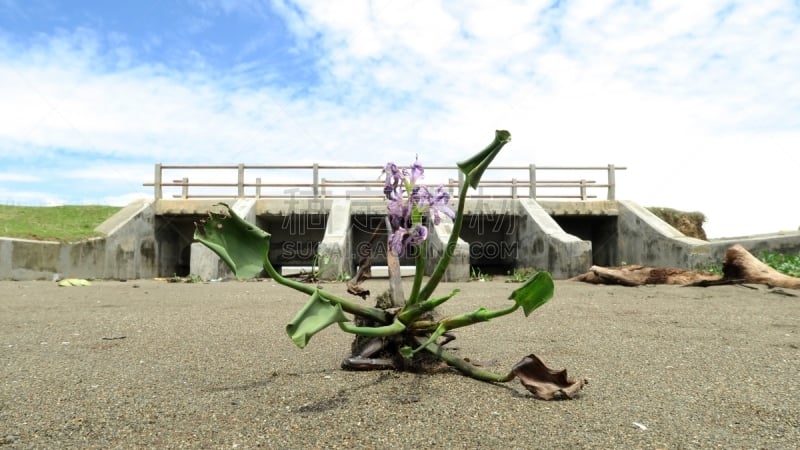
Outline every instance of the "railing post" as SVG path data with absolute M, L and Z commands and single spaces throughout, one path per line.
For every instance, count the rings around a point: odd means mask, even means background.
M 581 200 L 585 201 L 588 198 L 587 193 L 587 183 L 585 179 L 581 179 L 580 182 L 580 196 Z
M 512 182 L 511 195 L 512 199 L 516 200 L 517 198 L 517 180 L 516 178 L 512 178 Z
M 529 198 L 535 200 L 536 196 L 536 164 L 530 164 L 529 169 L 529 182 L 530 186 L 529 191 Z
M 179 180 L 174 180 L 175 183 L 181 183 L 182 188 L 181 193 L 181 198 L 185 200 L 186 199 L 188 199 L 188 191 L 189 187 L 188 185 L 189 181 L 188 177 L 185 177 Z
M 258 177 L 256 179 L 256 186 L 255 197 L 257 200 L 260 199 L 261 195 L 261 179 L 262 178 Z
M 607 200 L 615 200 L 615 166 L 612 164 L 608 164 L 608 189 Z
M 326 189 L 325 185 L 326 183 L 326 179 L 322 177 L 321 184 L 321 189 L 319 189 L 319 197 L 315 192 L 315 199 L 321 198 L 324 199 L 326 198 Z M 315 185 L 317 184 L 316 182 Z
M 162 190 L 162 163 L 155 163 L 154 180 L 154 200 L 161 200 L 163 195 Z
M 320 194 L 319 189 L 319 163 L 313 163 L 313 178 L 312 191 L 314 199 L 318 199 Z
M 237 196 L 240 198 L 244 197 L 244 164 L 240 163 L 238 167 Z

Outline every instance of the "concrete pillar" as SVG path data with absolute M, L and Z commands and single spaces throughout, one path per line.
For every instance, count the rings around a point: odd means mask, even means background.
M 351 275 L 353 259 L 352 255 L 351 210 L 351 202 L 347 199 L 334 199 L 328 215 L 326 229 L 324 237 L 318 248 L 319 279 L 334 280 Z
M 527 267 L 539 270 L 547 270 L 557 279 L 569 278 L 586 272 L 592 264 L 592 245 L 590 241 L 584 241 L 573 235 L 566 233 L 556 222 L 536 201 L 529 199 L 518 199 L 520 217 L 517 240 L 519 244 L 518 251 L 518 267 Z

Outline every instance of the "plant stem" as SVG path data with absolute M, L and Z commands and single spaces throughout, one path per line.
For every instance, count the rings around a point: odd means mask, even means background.
M 415 275 L 412 289 L 405 308 L 412 306 L 417 303 L 426 264 L 427 248 L 427 239 L 418 246 L 418 253 L 416 257 Z
M 488 310 L 481 308 L 470 313 L 463 314 L 442 320 L 440 322 L 448 331 L 481 322 L 489 321 L 489 320 L 509 314 L 515 311 L 519 308 L 519 304 L 515 304 L 510 307 L 498 310 Z
M 455 250 L 463 222 L 463 214 L 465 207 L 467 192 L 470 184 L 468 175 L 460 189 L 458 204 L 452 231 L 449 239 L 445 247 L 442 255 L 428 281 L 419 294 L 417 301 L 424 301 L 429 298 L 441 280 Z
M 380 323 L 388 323 L 389 319 L 384 311 L 380 309 L 366 306 L 347 300 L 329 292 L 283 277 L 272 265 L 268 258 L 265 256 L 263 264 L 265 270 L 270 277 L 278 283 L 312 296 L 317 291 L 321 297 L 335 305 L 339 304 L 343 310 L 349 313 L 370 318 Z
M 437 344 L 431 343 L 426 346 L 425 349 L 466 375 L 481 381 L 492 382 L 509 382 L 515 377 L 514 373 L 510 372 L 506 375 L 497 374 L 480 368 L 475 366 L 445 350 Z M 420 345 L 423 343 L 417 338 L 415 338 Z
M 426 312 L 431 311 L 457 294 L 460 290 L 455 288 L 451 293 L 444 297 L 434 299 L 430 299 L 416 304 L 409 308 L 405 308 L 398 316 L 399 320 L 404 323 L 407 324 L 413 321 Z
M 395 335 L 405 330 L 405 325 L 397 319 L 392 324 L 379 327 L 363 327 L 352 325 L 346 322 L 339 322 L 339 327 L 344 331 L 353 334 L 370 337 L 385 337 Z

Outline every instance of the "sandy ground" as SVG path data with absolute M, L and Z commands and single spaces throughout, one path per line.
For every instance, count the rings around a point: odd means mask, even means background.
M 558 282 L 554 299 L 527 319 L 520 313 L 458 331 L 458 354 L 484 362 L 503 374 L 524 355 L 534 352 L 550 365 L 591 381 L 576 401 L 545 402 L 532 398 L 518 382 L 495 386 L 452 373 L 421 375 L 394 372 L 346 372 L 338 369 L 351 338 L 333 327 L 316 336 L 305 350 L 295 348 L 283 328 L 301 306 L 305 296 L 269 281 L 180 284 L 146 280 L 97 282 L 91 287 L 60 288 L 49 282 L 0 282 L 0 448 L 433 448 L 795 448 L 800 441 L 800 298 L 741 287 L 686 288 L 665 286 L 630 288 Z M 468 312 L 480 306 L 506 307 L 508 293 L 519 285 L 495 282 L 459 284 L 463 292 L 445 306 L 444 313 Z M 377 293 L 386 282 L 374 279 L 369 286 Z M 343 292 L 345 286 L 331 283 L 326 289 Z

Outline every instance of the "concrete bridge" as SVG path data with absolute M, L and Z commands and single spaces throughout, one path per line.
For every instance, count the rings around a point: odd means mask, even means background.
M 763 251 L 800 253 L 800 231 L 722 240 L 703 241 L 685 236 L 636 203 L 622 200 L 577 200 L 539 201 L 529 198 L 478 198 L 467 201 L 465 222 L 447 278 L 454 281 L 468 279 L 471 268 L 477 267 L 484 273 L 505 273 L 516 268 L 530 268 L 550 271 L 557 278 L 567 278 L 584 272 L 592 265 L 617 265 L 622 263 L 691 268 L 696 268 L 719 262 L 729 246 L 739 243 L 756 254 Z M 50 279 L 56 274 L 65 277 L 124 279 L 196 275 L 206 279 L 221 278 L 228 273 L 217 257 L 200 244 L 193 243 L 194 223 L 208 214 L 221 199 L 163 199 L 133 202 L 96 229 L 104 236 L 74 243 L 47 242 L 0 238 L 0 279 Z M 282 267 L 320 265 L 325 277 L 334 278 L 353 272 L 372 232 L 385 213 L 385 204 L 382 199 L 321 199 L 299 202 L 295 199 L 263 198 L 227 199 L 241 216 L 272 234 L 271 262 Z M 442 245 L 449 238 L 450 224 L 442 223 L 431 231 L 428 259 L 433 262 L 441 255 Z M 381 265 L 386 245 L 375 244 L 373 265 Z

